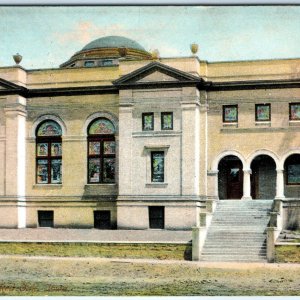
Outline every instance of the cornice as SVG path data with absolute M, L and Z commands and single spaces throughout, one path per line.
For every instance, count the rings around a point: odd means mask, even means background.
M 116 83 L 114 85 L 96 86 L 69 87 L 57 88 L 46 88 L 30 89 L 16 85 L 8 87 L 4 89 L 0 89 L 0 96 L 13 95 L 19 95 L 25 98 L 47 97 L 56 96 L 90 95 L 101 94 L 118 94 L 119 90 L 134 89 L 160 89 L 164 88 L 193 87 L 209 92 L 216 91 L 249 90 L 266 89 L 277 89 L 300 88 L 300 78 L 285 80 L 269 80 L 247 81 L 220 82 L 204 81 L 199 78 L 198 80 L 161 81 L 153 82 L 138 82 Z
M 206 81 L 197 86 L 200 90 L 213 91 L 239 90 L 243 90 L 264 89 L 269 89 L 292 88 L 300 88 L 300 78 L 295 78 L 297 79 L 263 80 L 238 81 L 224 82 L 218 82 Z

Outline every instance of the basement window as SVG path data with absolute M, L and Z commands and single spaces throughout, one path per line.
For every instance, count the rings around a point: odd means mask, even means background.
M 150 206 L 149 209 L 149 227 L 152 229 L 164 229 L 164 207 L 162 206 Z
M 54 212 L 52 211 L 38 211 L 38 223 L 39 227 L 54 227 Z
M 111 229 L 111 215 L 110 211 L 94 211 L 94 228 L 101 229 Z

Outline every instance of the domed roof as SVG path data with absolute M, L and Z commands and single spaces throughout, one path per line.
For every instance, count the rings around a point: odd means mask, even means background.
M 82 50 L 82 51 L 100 48 L 120 48 L 122 47 L 134 49 L 144 51 L 146 51 L 140 44 L 135 41 L 128 38 L 123 37 L 119 36 L 108 36 L 100 38 L 99 38 L 87 44 Z

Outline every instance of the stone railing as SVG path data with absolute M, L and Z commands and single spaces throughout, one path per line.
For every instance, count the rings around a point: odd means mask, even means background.
M 201 254 L 207 234 L 209 226 L 210 226 L 213 214 L 215 210 L 217 204 L 217 200 L 206 200 L 206 211 L 200 213 L 199 224 L 197 224 L 197 226 L 192 228 L 192 260 L 195 261 L 199 261 L 201 256 Z
M 274 262 L 275 260 L 275 245 L 276 241 L 280 234 L 283 228 L 283 203 L 281 199 L 275 199 L 274 201 L 273 210 L 270 214 L 270 221 L 269 225 L 267 229 L 267 258 L 268 262 Z

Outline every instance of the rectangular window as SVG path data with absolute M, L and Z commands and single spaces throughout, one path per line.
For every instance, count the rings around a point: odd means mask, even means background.
M 101 62 L 103 67 L 104 66 L 112 66 L 114 64 L 113 61 L 114 60 L 103 60 Z
M 150 131 L 154 130 L 154 113 L 143 113 L 142 116 L 142 130 L 145 131 Z
M 161 115 L 161 129 L 164 130 L 173 130 L 173 113 L 171 112 L 162 112 Z
M 38 211 L 38 223 L 39 227 L 54 227 L 54 212 L 52 211 Z
M 43 184 L 44 183 L 48 184 L 48 160 L 37 160 L 37 183 Z
M 61 183 L 62 181 L 62 171 L 61 173 L 62 160 L 60 159 L 54 159 L 56 160 L 51 160 L 51 183 Z
M 149 227 L 153 229 L 164 229 L 164 207 L 162 206 L 150 206 L 149 209 Z
M 226 123 L 234 123 L 238 122 L 238 106 L 236 105 L 224 105 L 223 108 L 223 122 Z
M 85 67 L 93 67 L 95 64 L 95 62 L 93 61 L 85 61 L 84 64 Z
M 111 215 L 110 211 L 94 211 L 94 228 L 103 229 L 111 229 Z
M 164 182 L 164 152 L 162 151 L 154 151 L 156 152 L 151 152 L 151 181 L 154 182 Z
M 300 120 L 300 103 L 290 103 L 289 106 L 289 119 L 293 121 L 295 121 Z
M 255 119 L 257 122 L 264 121 L 271 121 L 271 105 L 269 104 L 256 104 L 255 107 Z

